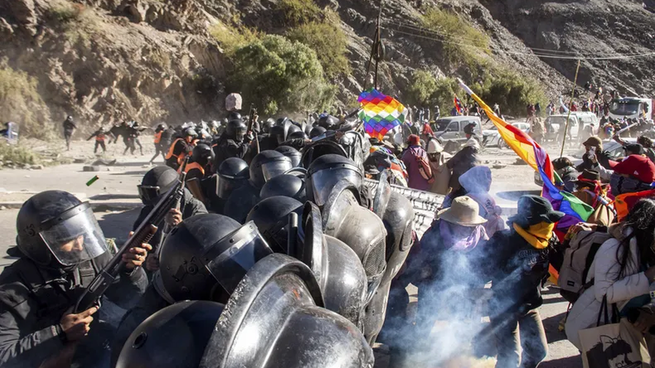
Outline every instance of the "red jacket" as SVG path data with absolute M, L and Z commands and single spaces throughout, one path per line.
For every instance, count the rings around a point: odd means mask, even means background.
M 645 183 L 651 183 L 655 182 L 655 165 L 646 155 L 633 155 L 628 156 L 622 161 L 616 164 L 613 168 L 615 173 L 631 176 Z

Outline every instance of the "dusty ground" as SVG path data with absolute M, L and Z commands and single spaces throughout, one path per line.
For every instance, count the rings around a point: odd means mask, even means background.
M 0 170 L 0 202 L 11 201 L 25 201 L 31 193 L 49 189 L 57 189 L 66 190 L 95 201 L 103 201 L 109 204 L 118 202 L 133 206 L 139 202 L 135 188 L 142 176 L 148 169 L 147 162 L 153 153 L 142 156 L 122 156 L 122 143 L 117 146 L 110 146 L 111 154 L 120 161 L 115 166 L 103 167 L 101 172 L 84 172 L 82 163 L 51 167 L 47 167 L 42 170 Z M 499 203 L 505 206 L 515 206 L 516 201 L 521 194 L 528 193 L 538 194 L 540 189 L 533 182 L 533 171 L 526 165 L 514 165 L 517 156 L 508 149 L 486 148 L 481 158 L 491 167 L 496 164 L 498 168 L 492 168 L 494 181 L 492 191 Z M 565 335 L 557 329 L 558 323 L 564 316 L 568 303 L 561 298 L 555 289 L 544 290 L 545 304 L 539 309 L 546 328 L 549 344 L 549 354 L 547 360 L 539 367 L 554 368 L 576 368 L 582 366 L 577 350 L 566 339 Z M 96 212 L 100 224 L 107 237 L 125 237 L 139 211 L 134 209 L 129 211 L 112 212 L 102 211 Z M 0 255 L 4 255 L 7 247 L 15 244 L 15 219 L 18 209 L 0 210 L 0 233 L 5 234 L 0 239 Z M 74 142 L 74 153 L 65 153 L 73 157 L 92 157 L 93 142 Z M 377 354 L 376 368 L 388 368 L 388 358 L 383 347 Z M 10 264 L 13 260 L 0 256 L 0 269 Z M 100 179 L 88 188 L 85 184 L 93 175 L 98 175 Z M 416 288 L 410 287 L 410 294 L 416 296 Z M 149 142 L 143 145 L 149 151 L 151 146 Z

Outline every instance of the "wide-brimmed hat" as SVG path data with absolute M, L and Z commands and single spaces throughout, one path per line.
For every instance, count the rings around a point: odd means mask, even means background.
M 602 147 L 602 141 L 599 137 L 595 136 L 591 136 L 584 142 L 583 143 L 584 146 L 588 146 L 592 147 L 593 146 Z
M 479 207 L 478 203 L 468 196 L 462 196 L 454 199 L 451 206 L 438 212 L 437 215 L 440 219 L 463 226 L 475 226 L 483 224 L 487 222 L 487 220 L 479 215 Z
M 555 211 L 549 201 L 542 197 L 531 195 L 523 195 L 518 202 L 518 210 L 517 214 L 509 218 L 509 222 L 516 222 L 521 225 L 527 226 L 539 224 L 540 222 L 553 223 L 558 221 L 565 216 L 565 213 L 559 211 Z

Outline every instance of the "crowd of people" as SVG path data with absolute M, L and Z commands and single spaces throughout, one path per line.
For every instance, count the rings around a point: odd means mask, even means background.
M 261 120 L 253 113 L 246 117 L 233 110 L 224 122 L 159 126 L 154 129 L 155 154 L 149 161 L 161 163 L 146 173 L 136 189 L 144 205 L 133 229 L 137 231 L 164 198 L 179 189 L 179 206 L 171 207 L 151 238 L 123 253 L 107 243 L 89 206 L 63 190 L 41 192 L 24 203 L 17 216 L 17 245 L 7 252 L 18 260 L 0 274 L 0 365 L 10 367 L 142 367 L 271 366 L 310 367 L 373 367 L 373 343 L 380 342 L 390 347 L 392 367 L 412 366 L 419 355 L 434 365 L 469 351 L 469 345 L 487 342 L 496 347 L 497 367 L 537 367 L 546 357 L 548 343 L 538 309 L 543 303 L 541 291 L 548 279 L 572 280 L 578 274 L 576 289 L 560 285 L 562 295 L 574 303 L 562 324 L 570 341 L 585 353 L 579 332 L 602 324 L 599 316 L 609 304 L 631 323 L 621 324 L 651 342 L 649 331 L 655 324 L 655 310 L 648 294 L 655 277 L 655 201 L 644 195 L 619 201 L 627 193 L 649 193 L 655 178 L 653 143 L 645 136 L 633 144 L 622 142 L 626 155 L 618 160 L 603 151 L 603 139 L 593 135 L 583 142 L 586 153 L 578 167 L 565 158 L 553 160 L 557 187 L 586 205 L 585 221 L 556 209 L 544 196 L 522 195 L 515 213 L 506 222 L 491 193 L 492 170 L 479 162 L 480 142 L 472 126 L 465 127 L 466 140 L 452 156 L 426 127 L 417 132 L 399 127 L 380 140 L 364 134 L 358 121 L 321 113 L 301 124 L 287 118 Z M 89 289 L 115 254 L 119 254 L 122 269 L 98 304 L 83 311 L 75 308 L 82 291 Z M 423 234 L 416 233 L 412 198 L 402 188 L 439 195 L 433 222 Z M 127 150 L 135 151 L 144 128 L 127 121 L 107 131 L 100 129 L 88 138 L 96 140 L 96 150 L 122 134 Z M 418 310 L 415 317 L 408 312 L 408 284 L 418 286 Z M 588 254 L 586 265 L 569 262 L 574 245 Z M 592 250 L 586 247 L 589 233 L 602 241 Z M 67 139 L 76 127 L 71 117 L 64 124 Z M 442 322 L 440 334 L 432 334 L 436 321 Z M 489 316 L 491 323 L 485 327 L 482 316 Z

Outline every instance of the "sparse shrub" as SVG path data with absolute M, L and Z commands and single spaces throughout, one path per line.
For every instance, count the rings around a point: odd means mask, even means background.
M 71 3 L 67 1 L 63 0 L 59 0 L 57 1 L 53 1 L 47 11 L 49 18 L 57 22 L 64 24 L 77 20 L 81 15 L 85 8 L 82 4 Z
M 223 48 L 227 56 L 230 57 L 234 56 L 234 52 L 241 47 L 257 40 L 264 36 L 259 31 L 244 27 L 238 28 L 230 28 L 220 22 L 210 28 L 210 33 L 219 43 Z
M 315 51 L 325 73 L 329 79 L 341 74 L 348 74 L 350 71 L 349 61 L 347 57 L 347 40 L 345 34 L 339 26 L 339 22 L 313 22 L 304 24 L 291 29 L 287 34 L 290 39 L 307 45 Z
M 5 141 L 0 139 L 0 160 L 5 165 L 10 162 L 14 164 L 22 165 L 27 164 L 31 165 L 39 163 L 40 159 L 39 156 L 28 148 L 19 144 L 18 145 L 5 143 Z
M 50 138 L 53 133 L 50 129 L 43 126 L 49 119 L 49 111 L 38 92 L 38 83 L 36 79 L 21 71 L 17 71 L 4 64 L 0 63 L 0 118 L 4 121 L 13 121 L 19 124 L 20 134 L 22 135 L 45 139 Z
M 247 100 L 245 105 L 252 103 L 265 114 L 274 114 L 280 111 L 285 112 L 295 112 L 307 109 L 319 109 L 330 104 L 336 91 L 325 82 L 323 70 L 315 52 L 310 48 L 302 43 L 291 41 L 283 36 L 273 35 L 266 35 L 261 39 L 250 43 L 236 50 L 233 60 L 237 73 L 231 73 L 229 79 L 229 86 L 233 90 L 238 90 Z
M 479 64 L 484 62 L 481 54 L 489 54 L 489 37 L 484 33 L 475 28 L 465 21 L 461 19 L 455 14 L 448 11 L 435 8 L 428 9 L 423 17 L 423 26 L 438 33 L 442 39 L 442 47 L 445 59 L 453 66 L 460 66 L 463 64 L 470 67 L 475 67 Z
M 504 114 L 516 116 L 524 116 L 526 113 L 526 106 L 531 103 L 540 102 L 544 107 L 547 99 L 543 88 L 539 82 L 529 77 L 524 76 L 508 70 L 498 72 L 494 75 L 489 77 L 483 84 L 479 93 L 480 97 L 490 106 L 495 103 L 499 104 Z
M 276 8 L 284 13 L 286 24 L 292 26 L 310 22 L 316 20 L 320 17 L 321 10 L 313 0 L 279 0 Z

